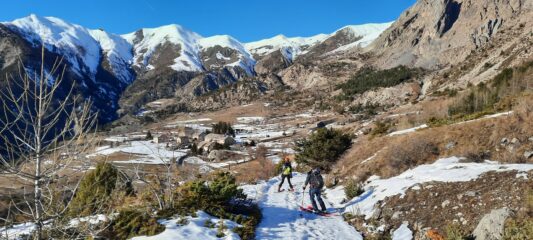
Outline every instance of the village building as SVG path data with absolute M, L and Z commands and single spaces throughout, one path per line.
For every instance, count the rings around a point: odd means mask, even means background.
M 204 141 L 205 141 L 205 137 L 207 134 L 206 132 L 202 131 L 196 131 L 195 133 L 191 135 L 191 139 L 199 142 Z
M 173 137 L 167 134 L 161 134 L 161 135 L 154 137 L 153 140 L 154 143 L 168 143 L 173 141 L 174 140 Z
M 178 136 L 181 137 L 192 137 L 197 131 L 194 129 L 190 127 L 180 127 L 178 130 Z
M 202 142 L 200 142 L 197 147 L 199 148 L 197 149 L 203 149 L 201 150 L 205 153 L 211 152 L 210 151 L 214 150 L 214 148 L 216 144 L 216 142 L 212 142 L 204 141 Z
M 222 145 L 228 145 L 226 146 L 232 145 L 236 143 L 235 139 L 233 137 L 221 134 L 217 134 L 211 133 L 205 136 L 205 140 L 203 141 L 210 142 L 214 142 L 218 143 Z
M 186 146 L 190 144 L 190 138 L 187 136 L 178 136 L 176 139 L 176 144 L 179 146 Z

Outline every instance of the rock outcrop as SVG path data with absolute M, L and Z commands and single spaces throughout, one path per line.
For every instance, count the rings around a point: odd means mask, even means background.
M 483 217 L 480 221 L 475 229 L 474 228 L 473 234 L 477 240 L 497 240 L 502 239 L 503 236 L 505 220 L 510 216 L 511 212 L 508 208 L 502 208 L 500 209 L 492 210 L 491 212 L 483 216 Z
M 520 24 L 531 25 L 533 2 L 526 0 L 481 0 L 477 1 L 469 0 L 439 0 L 435 1 L 425 0 L 419 0 L 416 4 L 404 12 L 397 21 L 378 38 L 373 44 L 376 51 L 381 55 L 377 64 L 383 67 L 389 67 L 399 65 L 405 65 L 429 68 L 437 68 L 447 64 L 454 63 L 464 60 L 471 51 L 489 44 L 496 34 L 506 28 L 514 27 Z

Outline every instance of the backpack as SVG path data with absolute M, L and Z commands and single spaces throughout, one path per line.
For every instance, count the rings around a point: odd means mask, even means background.
M 310 173 L 309 184 L 311 187 L 312 188 L 322 188 L 323 186 L 323 180 L 321 175 L 319 174 Z

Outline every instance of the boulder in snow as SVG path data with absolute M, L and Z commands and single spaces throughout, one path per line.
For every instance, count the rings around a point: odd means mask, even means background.
M 504 229 L 504 225 L 505 221 L 509 216 L 512 212 L 507 208 L 502 208 L 500 209 L 492 210 L 489 214 L 484 215 L 473 232 L 473 234 L 477 240 L 487 240 L 502 239 Z

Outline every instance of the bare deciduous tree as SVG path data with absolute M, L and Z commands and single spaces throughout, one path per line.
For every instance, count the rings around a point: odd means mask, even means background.
M 40 70 L 27 68 L 19 59 L 18 75 L 7 75 L 3 85 L 0 90 L 0 143 L 0 170 L 6 174 L 10 174 L 21 178 L 26 184 L 24 188 L 33 191 L 32 197 L 24 197 L 24 207 L 16 207 L 19 212 L 30 217 L 35 225 L 35 239 L 42 239 L 43 224 L 47 221 L 62 216 L 68 207 L 68 196 L 72 197 L 77 187 L 76 182 L 69 179 L 81 179 L 80 173 L 84 173 L 81 158 L 83 154 L 91 145 L 92 141 L 91 132 L 96 128 L 96 113 L 92 112 L 90 102 L 82 99 L 74 90 L 74 83 L 70 84 L 63 80 L 66 68 L 61 59 L 57 59 L 51 67 L 47 69 L 44 61 L 45 50 L 42 46 Z M 59 185 L 63 189 L 56 189 Z

